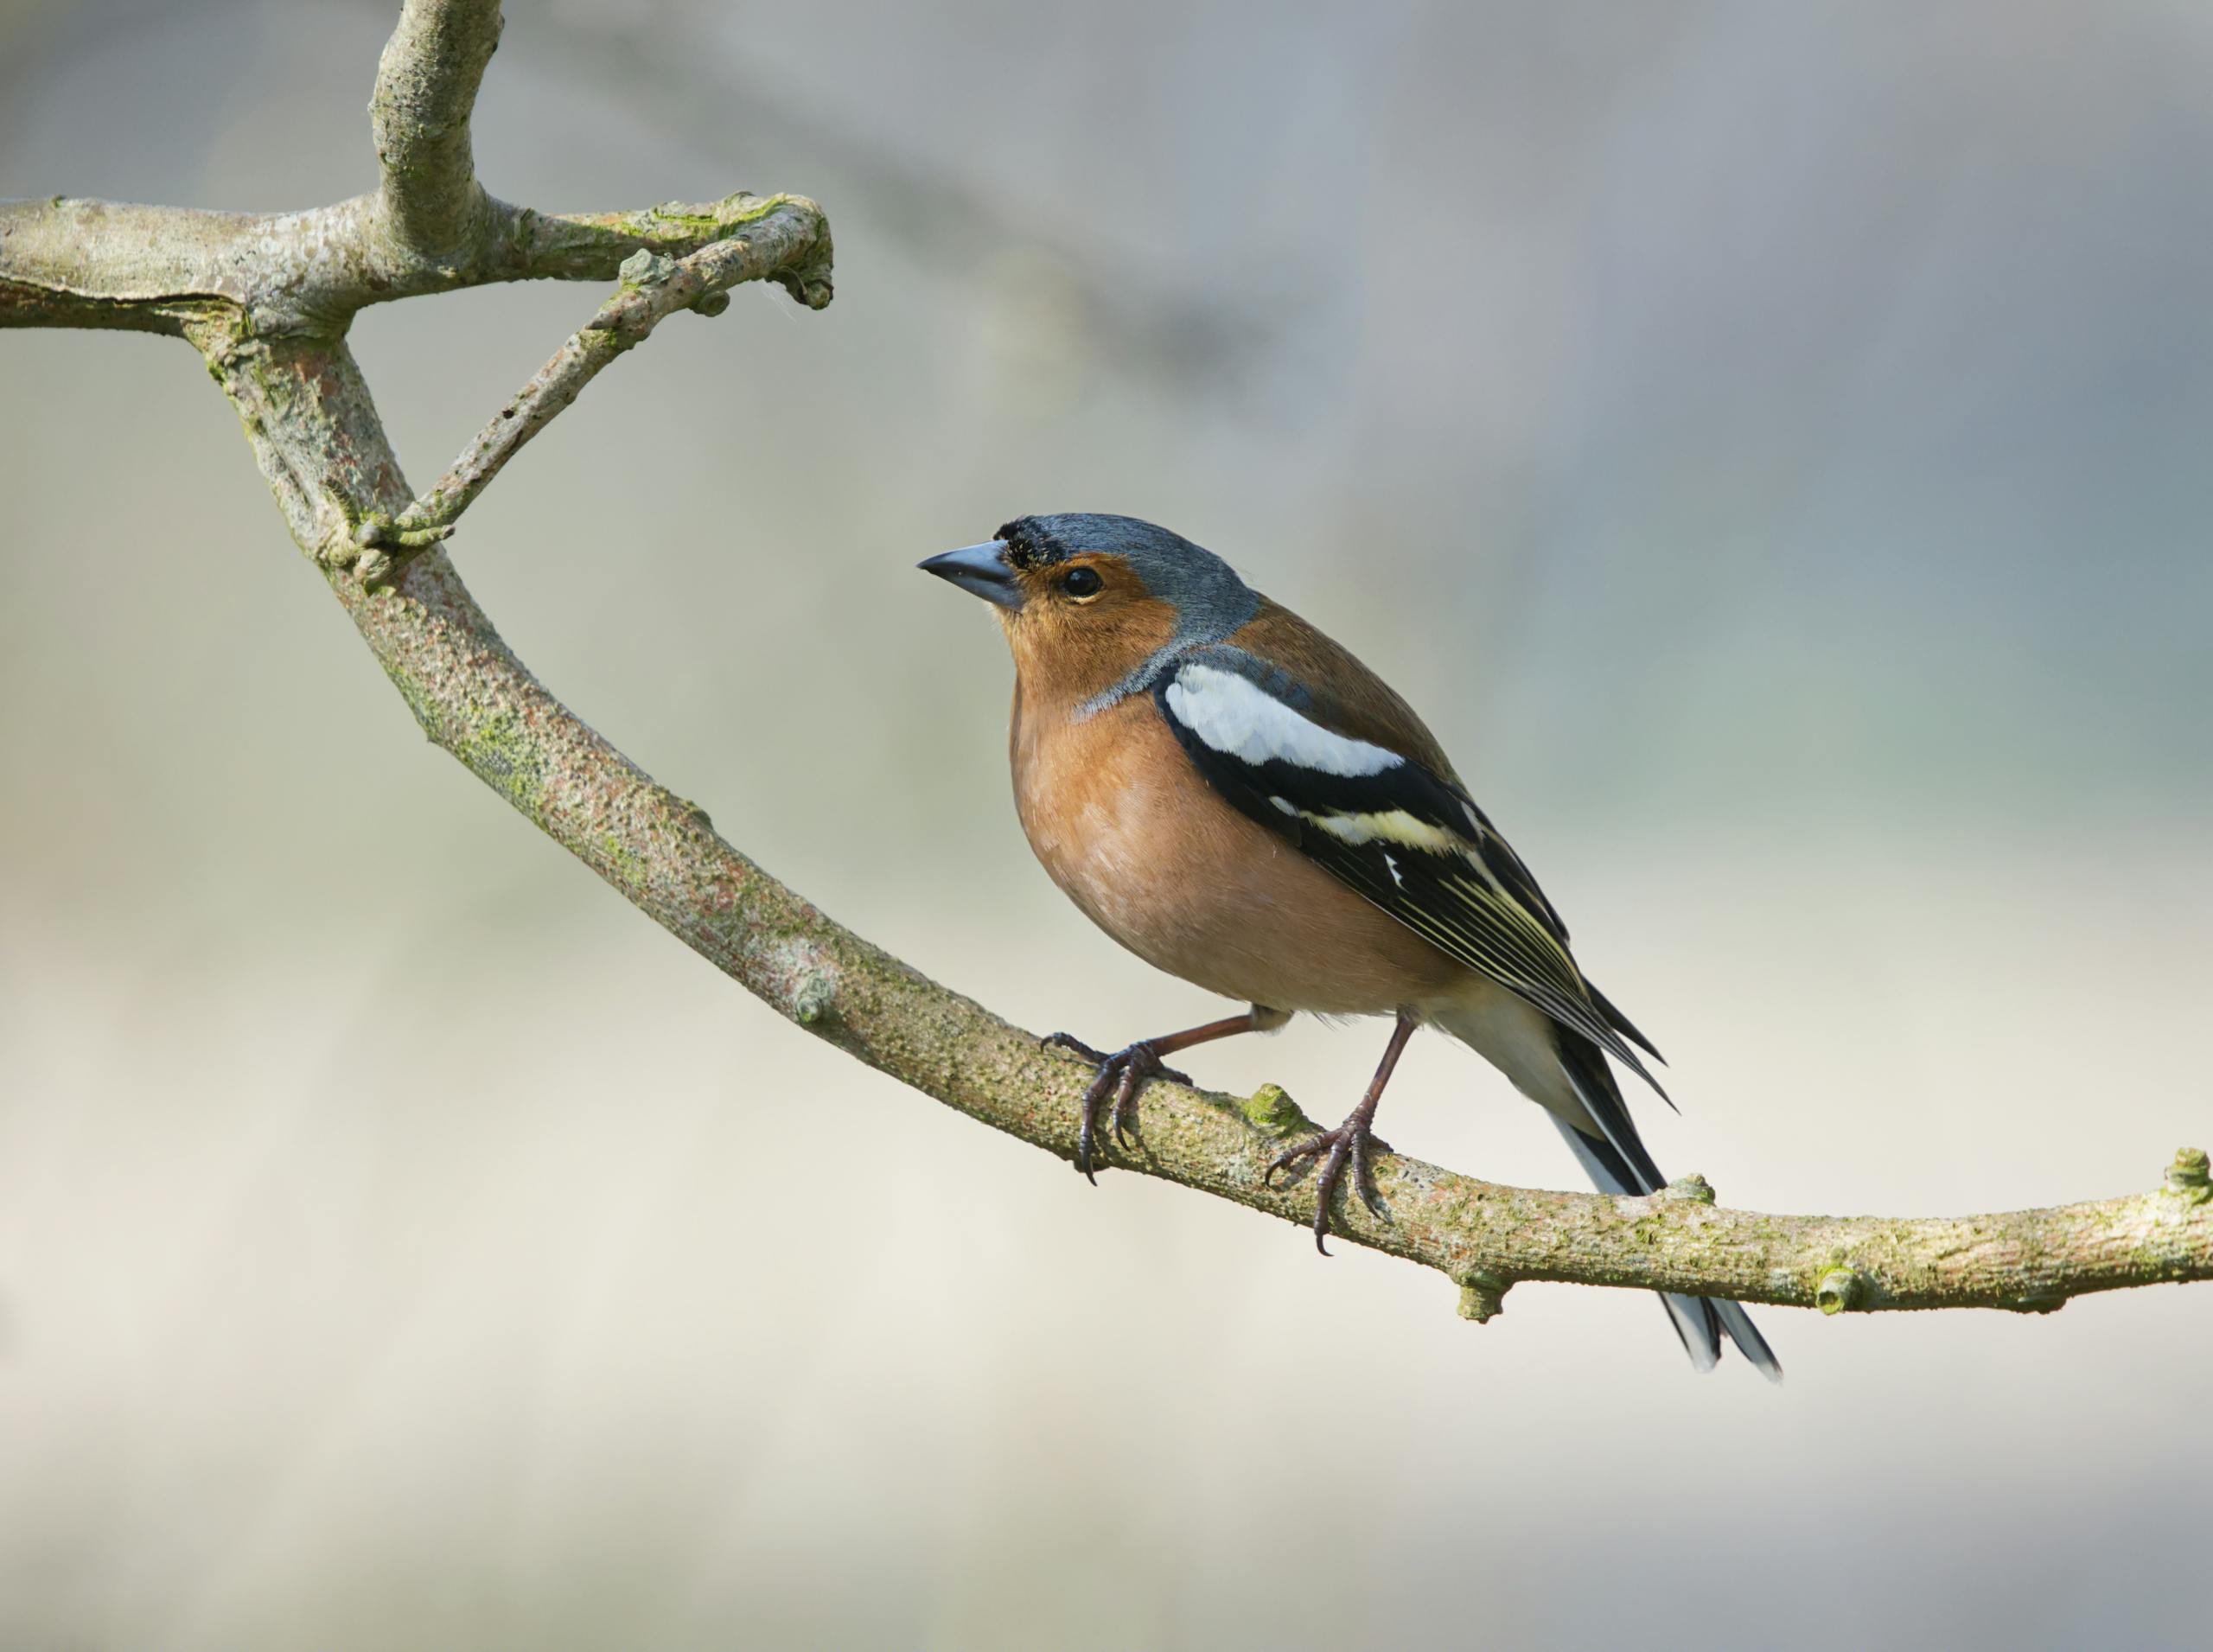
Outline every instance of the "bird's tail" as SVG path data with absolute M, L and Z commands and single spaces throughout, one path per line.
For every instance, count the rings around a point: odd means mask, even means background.
M 1602 1051 L 1587 1038 L 1565 1029 L 1555 1029 L 1562 1071 L 1601 1133 L 1593 1136 L 1549 1107 L 1558 1128 L 1599 1190 L 1618 1196 L 1641 1196 L 1658 1191 L 1666 1182 L 1642 1142 Z M 1671 1293 L 1659 1293 L 1687 1352 L 1700 1371 L 1711 1370 L 1718 1362 L 1725 1334 L 1755 1368 L 1773 1382 L 1782 1381 L 1782 1366 L 1742 1305 L 1733 1301 Z

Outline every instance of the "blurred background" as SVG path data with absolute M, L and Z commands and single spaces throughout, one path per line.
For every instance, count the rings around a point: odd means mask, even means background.
M 1219 1011 L 1094 934 L 1030 860 L 1004 775 L 1008 663 L 985 612 L 910 567 L 1028 510 L 1113 509 L 1171 524 L 1358 649 L 1419 705 L 1574 925 L 1585 963 L 1668 1053 L 1682 1115 L 1642 1107 L 1661 1164 L 1768 1210 L 1956 1214 L 2149 1189 L 2179 1145 L 2213 1145 L 2203 1061 L 2213 896 L 2213 11 L 2185 1 L 1970 3 L 752 5 L 565 0 L 514 9 L 475 125 L 483 180 L 509 200 L 587 209 L 793 188 L 823 200 L 838 231 L 839 300 L 820 316 L 749 290 L 715 324 L 680 316 L 552 428 L 472 512 L 453 554 L 516 648 L 587 718 L 830 913 L 1022 1024 L 1113 1044 Z M 910 1647 L 2203 1645 L 2213 1293 L 2171 1288 L 2078 1300 L 2057 1317 L 1760 1315 L 1791 1376 L 1773 1391 L 1738 1362 L 1700 1381 L 1642 1296 L 1527 1285 L 1478 1330 L 1439 1279 L 1127 1175 L 1101 1184 L 896 1087 L 779 1022 L 591 879 L 424 740 L 281 526 L 228 409 L 173 341 L 54 332 L 0 341 L 0 1647 L 48 1649 Z M 365 106 L 391 3 L 0 0 L 0 190 L 282 209 L 373 186 Z M 597 303 L 593 289 L 486 289 L 365 313 L 354 341 L 418 486 Z M 1494 1179 L 1578 1185 L 1551 1126 L 1465 1050 L 1418 1040 L 1384 1116 L 1402 1148 Z M 1358 1094 L 1383 1030 L 1305 1025 L 1194 1056 L 1202 1081 L 1246 1091 L 1274 1079 L 1329 1119 Z

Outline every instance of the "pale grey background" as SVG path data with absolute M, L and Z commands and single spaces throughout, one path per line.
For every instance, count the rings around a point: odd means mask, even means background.
M 2199 1040 L 2212 994 L 2208 517 L 2213 503 L 2213 15 L 2200 4 L 715 5 L 517 4 L 476 122 L 484 178 L 511 200 L 595 207 L 789 187 L 822 198 L 838 226 L 840 297 L 821 316 L 751 292 L 715 324 L 679 317 L 552 428 L 474 510 L 455 554 L 514 645 L 584 715 L 826 909 L 1024 1024 L 1113 1042 L 1215 1012 L 1093 934 L 1030 864 L 1005 796 L 1004 654 L 980 612 L 909 566 L 1026 509 L 1122 509 L 1182 528 L 1364 653 L 1420 705 L 1575 924 L 1586 962 L 1669 1052 L 1683 1117 L 1644 1108 L 1661 1162 L 1763 1209 L 1950 1212 L 2146 1188 L 2180 1143 L 2213 1144 Z M 1693 1376 L 1649 1301 L 1528 1286 L 1478 1330 L 1433 1277 L 1126 1176 L 1101 1186 L 871 1075 L 772 1018 L 598 886 L 424 743 L 283 531 L 228 411 L 182 347 L 118 335 L 0 338 L 0 1646 L 92 1648 L 933 1646 L 2152 1647 L 2203 1643 L 2213 1302 L 2202 1287 L 2079 1301 L 2055 1318 L 1763 1317 L 1792 1380 Z M 364 112 L 383 4 L 0 4 L 0 195 L 62 192 L 260 208 L 322 201 L 373 180 Z M 599 296 L 545 286 L 372 311 L 355 333 L 403 458 L 424 482 Z M 1418 1043 L 1385 1116 L 1407 1150 L 1508 1180 L 1573 1183 L 1549 1126 L 1463 1050 Z M 1333 1117 L 1365 1078 L 1381 1030 L 1308 1027 L 1196 1056 L 1208 1082 L 1279 1081 Z

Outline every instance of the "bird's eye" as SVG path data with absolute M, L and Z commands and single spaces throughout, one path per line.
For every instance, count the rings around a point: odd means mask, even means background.
M 1060 581 L 1062 589 L 1069 595 L 1079 599 L 1094 595 L 1101 589 L 1102 580 L 1096 571 L 1088 567 L 1080 566 L 1067 571 Z

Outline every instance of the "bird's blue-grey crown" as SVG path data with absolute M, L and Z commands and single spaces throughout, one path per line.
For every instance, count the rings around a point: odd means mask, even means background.
M 994 537 L 1007 545 L 1006 559 L 1017 570 L 1048 565 L 1083 552 L 1114 556 L 1125 561 L 1142 579 L 1149 593 L 1172 604 L 1180 617 L 1174 647 L 1181 648 L 1224 639 L 1257 614 L 1258 596 L 1219 556 L 1167 529 L 1135 518 L 1091 512 L 1024 516 L 1001 526 Z
M 1171 604 L 1177 622 L 1170 641 L 1119 681 L 1075 709 L 1080 721 L 1132 695 L 1147 691 L 1182 658 L 1197 649 L 1223 642 L 1258 614 L 1259 596 L 1217 555 L 1165 528 L 1138 519 L 1102 513 L 1068 513 L 1022 517 L 1002 526 L 995 537 L 1006 545 L 1005 558 L 1016 569 L 1048 565 L 1083 552 L 1120 558 L 1143 581 L 1149 594 Z

